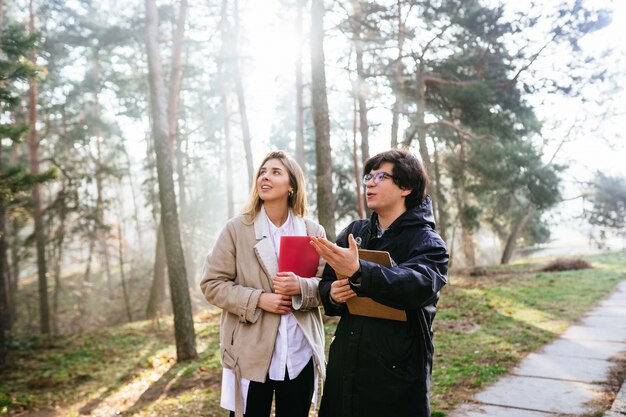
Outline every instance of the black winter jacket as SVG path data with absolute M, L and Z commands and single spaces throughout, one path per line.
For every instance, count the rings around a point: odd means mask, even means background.
M 330 346 L 327 374 L 319 417 L 365 417 L 369 416 L 430 417 L 429 394 L 430 378 L 434 351 L 432 325 L 440 289 L 447 283 L 448 255 L 445 244 L 435 231 L 431 202 L 428 196 L 422 204 L 405 212 L 378 239 L 377 214 L 373 214 L 370 220 L 359 220 L 352 223 L 340 233 L 337 242 L 338 246 L 347 247 L 348 234 L 361 238 L 361 248 L 389 251 L 397 266 L 389 268 L 360 260 L 361 277 L 360 286 L 350 285 L 358 296 L 368 296 L 380 303 L 407 311 L 408 322 L 402 322 L 351 315 L 344 304 L 338 305 L 330 301 L 330 287 L 336 276 L 334 270 L 327 265 L 319 288 L 326 315 L 341 316 L 334 338 Z

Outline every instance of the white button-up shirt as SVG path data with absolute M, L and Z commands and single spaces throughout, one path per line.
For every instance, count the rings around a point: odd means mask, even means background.
M 280 323 L 273 354 L 269 370 L 269 378 L 273 380 L 281 381 L 285 380 L 285 370 L 288 371 L 289 379 L 293 379 L 297 377 L 310 360 L 313 354 L 312 350 L 297 322 L 296 317 L 291 313 L 281 315 Z M 290 211 L 287 221 L 278 228 L 267 218 L 270 235 L 278 259 L 280 252 L 280 237 L 283 236 L 293 235 L 294 231 L 293 220 Z

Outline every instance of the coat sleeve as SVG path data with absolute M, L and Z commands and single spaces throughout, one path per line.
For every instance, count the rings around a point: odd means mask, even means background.
M 347 312 L 347 308 L 345 303 L 336 304 L 330 297 L 330 291 L 332 283 L 337 280 L 336 272 L 327 264 L 324 269 L 323 275 L 319 285 L 319 291 L 321 300 L 324 307 L 324 313 L 328 316 L 340 316 Z M 352 229 L 352 223 L 342 231 L 339 235 L 336 242 L 337 246 L 348 247 L 347 238 Z
M 400 309 L 416 309 L 432 304 L 437 299 L 440 289 L 447 283 L 448 253 L 443 242 L 434 231 L 429 231 L 411 252 L 410 258 L 396 267 L 386 267 L 360 259 L 361 275 L 358 282 L 351 282 L 351 288 L 360 296 L 366 296 L 388 306 Z
M 257 306 L 262 290 L 257 288 L 243 286 L 236 282 L 237 273 L 236 258 L 235 232 L 232 222 L 229 222 L 220 234 L 212 250 L 207 256 L 204 265 L 200 285 L 202 292 L 207 300 L 214 305 L 237 316 L 242 323 L 255 323 L 262 311 Z
M 324 260 L 320 256 L 316 277 L 298 277 L 299 285 L 300 283 L 301 294 L 292 296 L 292 305 L 295 310 L 304 310 L 318 307 L 320 303 L 319 282 L 326 264 Z M 324 228 L 320 225 L 316 225 L 315 229 L 312 233 L 316 236 L 321 236 L 326 237 Z

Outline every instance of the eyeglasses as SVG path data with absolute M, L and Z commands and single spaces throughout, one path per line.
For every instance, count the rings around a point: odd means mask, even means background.
M 390 174 L 382 171 L 372 175 L 368 173 L 363 176 L 363 183 L 366 184 L 371 180 L 373 179 L 374 186 L 375 185 L 376 185 L 382 181 L 383 179 L 388 178 L 393 179 L 394 177 Z

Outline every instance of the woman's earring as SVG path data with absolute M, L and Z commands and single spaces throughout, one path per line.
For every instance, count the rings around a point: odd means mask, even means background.
M 289 198 L 293 197 L 294 192 L 292 191 L 294 190 L 289 190 L 288 195 Z

